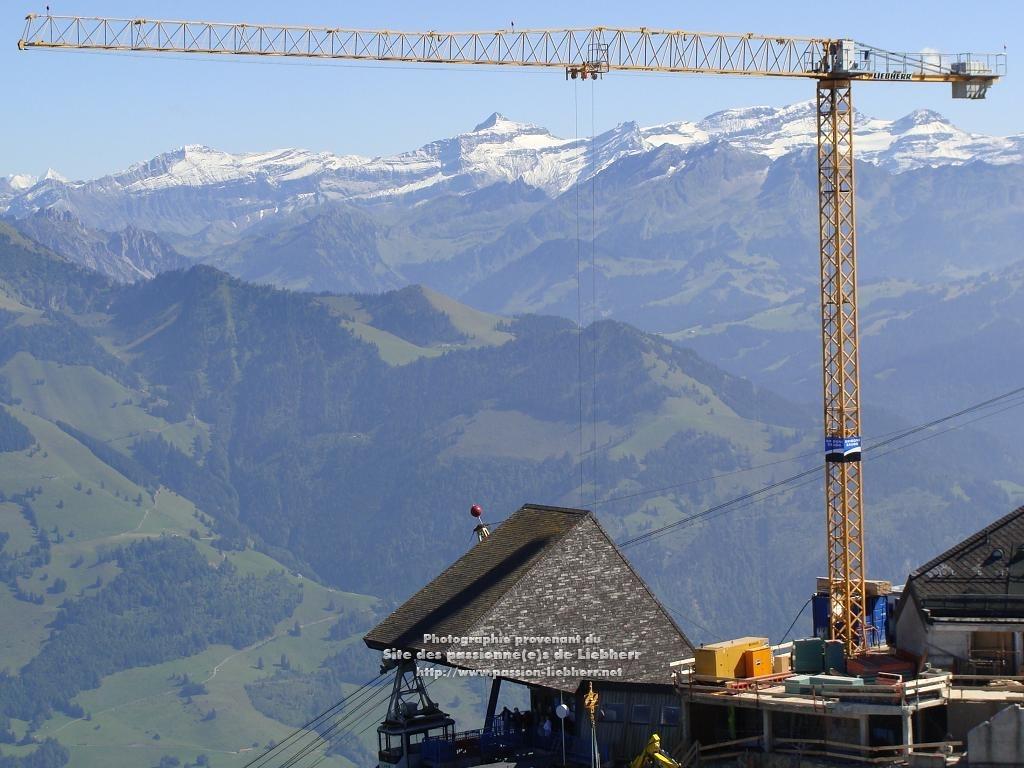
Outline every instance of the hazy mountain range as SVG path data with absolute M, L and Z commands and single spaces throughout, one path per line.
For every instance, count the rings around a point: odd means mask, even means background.
M 565 140 L 494 114 L 471 132 L 386 159 L 289 150 L 237 156 L 192 145 L 98 180 L 0 178 L 0 612 L 7 626 L 0 653 L 0 743 L 44 740 L 32 765 L 121 766 L 195 760 L 206 750 L 235 761 L 306 720 L 377 672 L 357 639 L 370 622 L 471 546 L 470 503 L 483 503 L 493 523 L 525 501 L 592 506 L 615 539 L 629 538 L 819 463 L 820 361 L 816 196 L 811 106 L 724 111 L 699 122 L 641 128 L 629 123 L 589 140 Z M 1024 139 L 967 135 L 931 111 L 890 122 L 858 116 L 863 382 L 866 441 L 1021 385 L 1024 332 Z M 824 567 L 822 489 L 818 476 L 626 552 L 696 641 L 761 632 L 778 640 Z M 1024 464 L 1018 410 L 989 409 L 984 420 L 865 462 L 870 575 L 900 581 L 909 570 L 1024 499 Z M 439 685 L 437 697 L 470 726 L 483 708 L 485 691 Z M 368 764 L 374 744 L 335 745 L 331 768 Z M 183 604 L 205 618 L 182 638 Z M 63 673 L 69 636 L 77 639 L 74 675 Z
M 235 155 L 192 145 L 100 179 L 70 182 L 53 173 L 36 184 L 21 176 L 0 195 L 0 211 L 22 232 L 73 260 L 122 281 L 144 278 L 194 262 L 211 264 L 249 281 L 308 291 L 373 292 L 421 283 L 486 312 L 552 312 L 572 319 L 615 318 L 689 344 L 719 364 L 803 401 L 817 394 L 817 234 L 813 107 L 805 102 L 781 108 L 759 107 L 719 112 L 695 123 L 680 122 L 645 128 L 627 122 L 593 139 L 563 139 L 494 114 L 470 132 L 394 156 L 374 159 L 293 150 Z M 919 110 L 893 122 L 858 115 L 859 237 L 866 366 L 871 376 L 887 375 L 907 346 L 873 342 L 881 333 L 931 347 L 944 343 L 929 336 L 934 308 L 988 285 L 1007 290 L 1024 236 L 1022 136 L 1004 138 L 967 134 L 934 112 Z M 1003 314 L 1004 302 L 990 306 L 992 330 L 1015 327 L 1016 316 Z M 917 413 L 935 404 L 914 395 Z M 942 380 L 938 371 L 928 371 L 927 381 Z

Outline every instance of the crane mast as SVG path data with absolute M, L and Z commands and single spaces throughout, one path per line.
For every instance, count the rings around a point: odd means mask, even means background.
M 827 545 L 826 551 L 831 603 L 832 638 L 844 641 L 848 655 L 866 648 L 866 605 L 863 509 L 863 487 L 860 462 L 861 440 L 854 168 L 852 84 L 849 79 L 819 80 L 816 103 L 821 289 L 825 454 L 825 482 Z
M 1006 53 L 978 54 L 899 53 L 842 38 L 797 37 L 606 27 L 468 32 L 361 30 L 330 27 L 270 25 L 179 20 L 122 19 L 29 14 L 18 46 L 21 50 L 54 49 L 290 57 L 334 60 L 561 68 L 568 79 L 597 79 L 612 71 L 799 77 L 815 79 L 819 210 L 827 558 L 833 638 L 843 642 L 848 657 L 866 651 L 866 604 L 857 287 L 854 145 L 852 87 L 856 81 L 952 83 L 952 98 L 984 99 L 991 84 L 1006 73 Z

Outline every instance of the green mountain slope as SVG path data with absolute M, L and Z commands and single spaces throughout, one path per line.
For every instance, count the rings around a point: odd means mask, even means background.
M 472 527 L 465 508 L 478 501 L 494 523 L 525 501 L 592 506 L 615 538 L 624 540 L 820 462 L 814 409 L 802 409 L 717 368 L 692 351 L 622 323 L 602 321 L 581 330 L 564 319 L 526 315 L 506 319 L 466 308 L 439 294 L 415 287 L 380 295 L 304 295 L 245 283 L 204 266 L 128 286 L 113 286 L 14 236 L 0 237 L 0 322 L 0 439 L 0 531 L 4 532 L 0 608 L 18 627 L 0 646 L 0 704 L 5 684 L 26 689 L 7 706 L 9 740 L 53 737 L 70 749 L 74 765 L 128 765 L 173 754 L 189 761 L 204 752 L 215 765 L 243 765 L 257 747 L 372 675 L 372 658 L 359 652 L 359 633 L 386 605 L 409 595 L 469 547 Z M 627 551 L 696 641 L 756 632 L 779 637 L 823 568 L 820 478 Z M 905 571 L 979 523 L 1003 513 L 1020 478 L 1018 464 L 986 435 L 965 435 L 963 449 L 938 456 L 910 449 L 869 465 L 869 556 L 873 575 L 900 580 Z M 117 665 L 90 654 L 94 675 L 77 687 L 42 696 L 30 672 L 58 649 L 70 614 L 89 626 L 105 625 L 103 609 L 146 581 L 125 578 L 133 549 L 153 540 L 182 549 L 174 564 L 189 563 L 210 617 L 193 645 L 122 654 Z M 218 634 L 210 628 L 235 613 L 255 590 L 269 614 L 238 635 Z M 482 689 L 443 689 L 441 701 L 472 723 L 480 716 Z M 333 759 L 336 766 L 365 763 L 366 742 L 353 738 Z M 158 579 L 152 594 L 169 609 L 180 595 Z M 296 590 L 303 596 L 297 607 L 282 597 Z M 27 752 L 33 744 L 1 748 Z
M 294 673 L 315 672 L 323 661 L 355 642 L 377 609 L 377 598 L 329 589 L 252 550 L 225 552 L 214 547 L 213 519 L 160 481 L 133 479 L 131 449 L 136 441 L 157 435 L 189 455 L 205 443 L 208 426 L 197 420 L 170 422 L 155 414 L 160 404 L 118 358 L 94 351 L 101 370 L 74 360 L 83 350 L 54 343 L 52 336 L 25 335 L 17 329 L 63 324 L 70 316 L 57 312 L 99 308 L 107 284 L 16 238 L 0 238 L 5 316 L 0 333 L 13 351 L 0 368 L 0 577 L 0 614 L 5 628 L 0 646 L 0 747 L 4 756 L 37 760 L 33 765 L 122 766 L 155 765 L 166 755 L 188 763 L 205 753 L 213 765 L 245 765 L 260 746 L 291 733 L 292 726 L 263 714 L 246 692 L 246 684 L 278 676 L 282 657 Z M 361 765 L 362 746 L 356 741 L 326 765 Z M 197 589 L 175 597 L 172 586 L 189 580 L 166 569 L 188 564 Z M 366 680 L 346 675 L 335 679 L 335 699 Z M 145 552 L 126 565 L 126 547 L 157 546 L 162 559 Z M 103 321 L 88 313 L 75 315 L 75 330 Z M 274 602 L 264 584 L 279 584 L 287 600 Z M 202 686 L 191 696 L 182 696 L 184 676 Z M 173 604 L 185 598 L 187 611 L 175 619 Z M 183 616 L 199 623 L 187 635 Z M 255 606 L 272 612 L 256 622 Z M 49 748 L 51 737 L 69 752 Z M 146 605 L 158 612 L 145 619 Z M 102 344 L 86 331 L 89 344 Z M 42 309 L 23 303 L 41 300 Z

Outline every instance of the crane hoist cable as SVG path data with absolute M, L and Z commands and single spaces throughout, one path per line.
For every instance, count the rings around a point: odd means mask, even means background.
M 580 507 L 584 506 L 585 470 L 584 429 L 583 366 L 584 333 L 582 291 L 582 258 L 580 185 L 578 177 L 574 185 L 575 209 L 576 280 L 577 342 L 577 391 L 579 423 L 578 457 L 580 478 L 579 483 L 579 493 Z M 579 81 L 573 82 L 574 115 L 574 133 L 575 147 L 579 152 L 580 144 Z M 581 173 L 586 164 L 586 154 L 584 150 Z
M 592 469 L 594 499 L 596 500 L 599 486 L 598 471 L 599 450 L 598 445 L 598 403 L 597 399 L 598 385 L 598 339 L 599 327 L 596 254 L 597 213 L 596 196 L 598 171 L 597 158 L 595 115 L 595 100 L 596 88 L 591 87 L 591 134 L 590 141 L 591 171 L 590 175 L 591 187 L 591 302 L 593 359 L 591 405 L 593 430 L 592 439 Z

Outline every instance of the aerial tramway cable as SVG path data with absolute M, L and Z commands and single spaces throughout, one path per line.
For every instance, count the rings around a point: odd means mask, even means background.
M 683 518 L 643 533 L 619 543 L 621 549 L 656 539 L 673 531 L 690 525 L 700 520 L 711 519 L 719 513 L 724 514 L 750 505 L 734 506 L 740 502 L 753 500 L 772 491 L 777 491 L 771 495 L 777 495 L 814 482 L 816 477 L 794 485 L 793 483 L 820 472 L 820 466 L 815 466 L 795 474 Z M 910 436 L 968 414 L 998 405 L 1003 407 L 966 422 L 948 428 L 910 443 L 893 447 L 879 455 L 880 457 L 904 449 L 983 419 L 994 416 L 1024 404 L 1024 398 L 1010 399 L 1024 392 L 1024 387 L 1020 387 L 946 415 L 901 431 L 885 440 L 865 448 L 866 452 L 890 445 Z M 629 498 L 660 492 L 699 481 L 695 480 L 664 488 L 630 495 Z M 607 503 L 618 500 L 613 498 L 600 502 Z
M 283 762 L 277 764 L 276 768 L 295 768 L 300 762 L 320 748 L 329 744 L 339 731 L 343 733 L 346 729 L 341 727 L 354 721 L 359 722 L 367 713 L 371 713 L 390 696 L 389 687 L 385 684 L 370 689 L 358 703 L 344 713 L 333 723 L 321 732 L 314 732 L 317 736 L 297 752 L 289 757 Z M 378 694 L 383 691 L 384 697 Z
M 365 683 L 358 688 L 345 696 L 333 705 L 300 727 L 296 729 L 284 739 L 249 762 L 242 768 L 262 768 L 277 751 L 282 750 L 289 744 L 294 745 L 325 720 L 334 716 L 337 710 L 343 706 L 367 688 L 376 685 L 384 676 L 383 672 Z
M 377 707 L 386 701 L 390 693 L 384 697 L 378 697 L 366 708 L 366 701 L 357 708 L 364 710 L 357 715 L 353 712 L 354 720 L 339 730 L 341 723 L 336 724 L 331 733 L 319 742 L 307 748 L 302 754 L 294 756 L 276 768 L 299 768 L 299 762 L 313 754 L 319 747 L 324 746 L 329 748 L 330 742 L 339 737 L 338 744 L 342 743 L 353 736 L 359 736 L 378 723 L 374 718 L 374 713 Z M 316 756 L 314 761 L 305 768 L 317 768 L 328 756 L 326 748 L 323 753 Z M 430 678 L 425 685 L 425 690 L 429 689 L 437 678 Z M 353 733 L 353 729 L 361 724 L 365 726 L 359 730 Z M 369 715 L 370 719 L 368 724 L 363 723 Z

